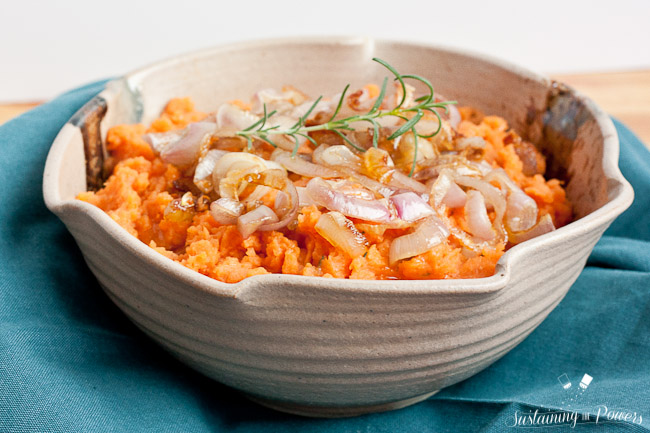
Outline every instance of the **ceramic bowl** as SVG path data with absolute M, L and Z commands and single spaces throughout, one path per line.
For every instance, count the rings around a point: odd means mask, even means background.
M 547 78 L 500 61 L 435 46 L 357 38 L 324 38 L 265 41 L 224 46 L 167 60 L 139 70 L 108 84 L 105 90 L 87 104 L 62 128 L 51 148 L 44 173 L 44 196 L 47 205 L 65 224 L 78 243 L 88 265 L 107 294 L 137 326 L 176 357 L 207 376 L 243 392 L 260 403 L 284 411 L 313 416 L 345 416 L 398 408 L 424 399 L 441 389 L 466 379 L 498 360 L 530 334 L 562 299 L 583 268 L 591 250 L 609 224 L 631 204 L 634 192 L 617 167 L 619 147 L 616 131 L 608 116 L 587 98 Z M 290 84 L 313 95 L 338 93 L 351 79 L 352 85 L 380 81 L 387 72 L 370 59 L 375 56 L 385 59 L 401 71 L 427 76 L 442 94 L 492 114 L 500 115 L 548 156 L 550 174 L 565 179 L 568 195 L 575 207 L 575 221 L 555 231 L 513 247 L 499 260 L 495 276 L 480 279 L 429 281 L 358 281 L 284 275 L 261 275 L 231 285 L 210 279 L 166 258 L 131 236 L 101 210 L 74 198 L 79 192 L 99 187 L 103 181 L 104 139 L 107 129 L 118 123 L 151 122 L 173 96 L 192 96 L 199 110 L 212 111 L 225 101 L 250 95 L 259 89 Z

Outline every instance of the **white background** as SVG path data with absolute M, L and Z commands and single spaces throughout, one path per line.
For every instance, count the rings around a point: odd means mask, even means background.
M 98 2 L 89 0 L 36 1 L 32 0 L 3 0 L 0 9 L 0 102 L 16 102 L 48 99 L 70 88 L 95 80 L 119 75 L 156 60 L 176 54 L 235 41 L 299 35 L 355 35 L 429 42 L 486 53 L 545 73 L 605 71 L 650 68 L 650 0 L 571 1 L 567 0 L 521 1 L 429 0 L 425 1 L 401 0 L 362 2 L 334 0 L 268 1 L 217 1 L 115 0 Z

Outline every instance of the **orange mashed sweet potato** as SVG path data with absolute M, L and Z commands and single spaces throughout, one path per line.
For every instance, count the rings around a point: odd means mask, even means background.
M 223 282 L 234 283 L 253 275 L 277 273 L 340 278 L 367 279 L 437 279 L 486 277 L 494 274 L 496 262 L 510 245 L 502 245 L 494 249 L 486 249 L 478 254 L 467 254 L 463 247 L 451 237 L 425 253 L 390 265 L 388 257 L 392 240 L 407 233 L 409 229 L 389 228 L 385 225 L 354 220 L 356 227 L 368 240 L 368 249 L 364 255 L 352 258 L 333 246 L 316 231 L 315 226 L 322 212 L 315 206 L 302 207 L 296 223 L 277 231 L 256 232 L 244 239 L 235 225 L 219 225 L 207 209 L 198 210 L 189 218 L 172 218 L 165 212 L 172 201 L 183 195 L 183 173 L 176 167 L 161 160 L 141 136 L 148 132 L 163 132 L 182 128 L 205 117 L 205 113 L 197 112 L 189 99 L 174 99 L 167 106 L 161 116 L 148 127 L 140 124 L 114 126 L 107 134 L 107 148 L 111 156 L 112 174 L 100 191 L 80 193 L 77 198 L 99 207 L 131 234 L 163 255 L 191 269 Z M 493 166 L 500 166 L 537 204 L 540 216 L 549 214 L 556 228 L 571 221 L 572 211 L 561 182 L 555 179 L 546 181 L 541 174 L 525 175 L 523 163 L 512 139 L 513 135 L 504 119 L 494 116 L 481 117 L 477 122 L 471 109 L 461 109 L 462 120 L 456 130 L 467 137 L 480 136 L 486 140 L 485 160 Z M 458 208 L 447 213 L 450 220 L 460 228 L 466 227 L 464 208 Z M 292 179 L 298 184 L 306 181 L 293 174 Z

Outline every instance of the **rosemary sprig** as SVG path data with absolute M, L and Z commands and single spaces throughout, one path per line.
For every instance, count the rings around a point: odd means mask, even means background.
M 283 129 L 278 126 L 266 126 L 270 118 L 275 115 L 276 111 L 267 112 L 267 108 L 265 104 L 262 118 L 247 128 L 236 133 L 247 140 L 248 147 L 251 148 L 253 138 L 267 142 L 273 146 L 277 147 L 270 137 L 274 135 L 284 135 L 292 138 L 296 144 L 291 155 L 296 156 L 299 145 L 299 137 L 304 137 L 315 145 L 318 144 L 309 136 L 310 132 L 327 130 L 334 131 L 350 146 L 361 153 L 366 151 L 352 142 L 344 132 L 354 130 L 350 124 L 357 122 L 368 122 L 373 130 L 372 142 L 374 147 L 378 147 L 378 140 L 380 124 L 376 120 L 388 116 L 398 117 L 405 122 L 387 138 L 393 140 L 408 132 L 414 133 L 414 157 L 409 176 L 412 176 L 415 170 L 418 151 L 418 138 L 431 138 L 440 132 L 442 121 L 436 108 L 443 108 L 448 112 L 448 105 L 457 103 L 454 101 L 435 102 L 433 85 L 425 78 L 412 74 L 402 75 L 392 66 L 384 60 L 377 58 L 372 59 L 387 69 L 394 75 L 394 81 L 399 81 L 402 92 L 401 99 L 398 105 L 390 110 L 381 110 L 381 106 L 384 100 L 388 83 L 388 76 L 384 79 L 378 96 L 375 102 L 368 112 L 362 114 L 335 120 L 343 104 L 350 85 L 346 85 L 341 95 L 334 112 L 328 122 L 318 125 L 306 126 L 307 118 L 316 107 L 323 97 L 318 97 L 306 112 L 291 127 Z M 429 93 L 415 99 L 416 104 L 410 107 L 405 107 L 406 97 L 406 79 L 419 81 L 427 87 Z M 425 110 L 433 114 L 438 118 L 438 129 L 431 134 L 427 135 L 418 134 L 415 127 L 424 115 Z

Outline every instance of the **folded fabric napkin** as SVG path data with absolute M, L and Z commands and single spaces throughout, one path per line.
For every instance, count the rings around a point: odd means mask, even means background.
M 76 89 L 0 127 L 0 432 L 218 432 L 225 431 L 248 432 L 415 432 L 512 431 L 534 427 L 536 431 L 650 431 L 650 153 L 632 133 L 615 120 L 621 142 L 621 170 L 634 187 L 637 198 L 631 208 L 614 222 L 593 252 L 587 266 L 564 300 L 524 342 L 483 372 L 416 405 L 401 410 L 345 419 L 312 419 L 284 414 L 256 405 L 233 390 L 207 379 L 179 363 L 147 338 L 110 302 L 85 264 L 75 242 L 62 223 L 44 205 L 41 190 L 44 161 L 54 137 L 69 117 L 82 105 L 103 88 L 103 82 Z

